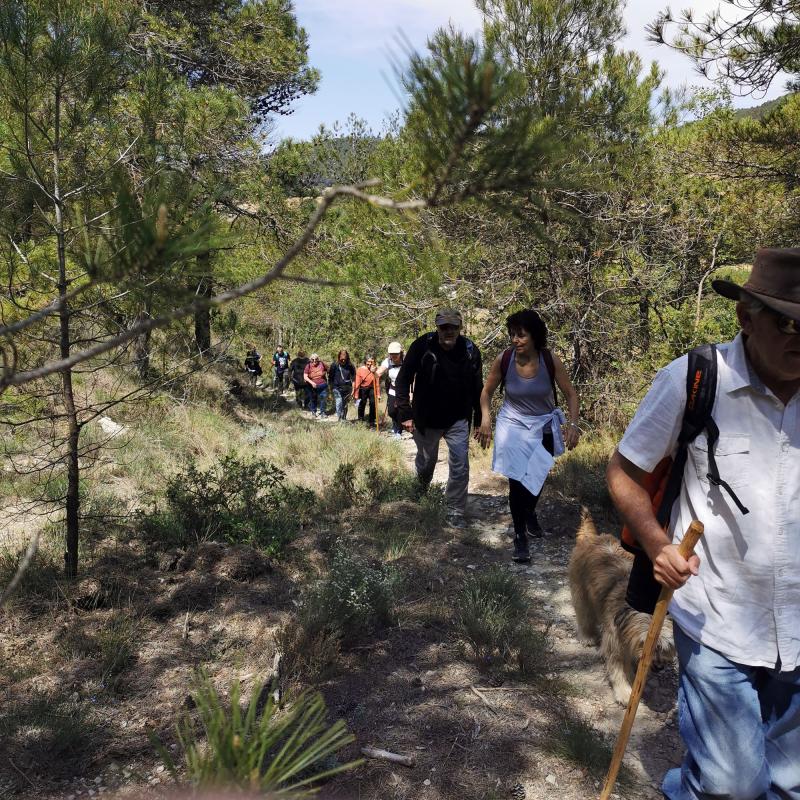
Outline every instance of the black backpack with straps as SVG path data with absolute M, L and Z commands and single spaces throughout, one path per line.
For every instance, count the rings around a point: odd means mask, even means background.
M 437 332 L 431 332 L 425 335 L 425 341 L 426 349 L 420 360 L 420 369 L 424 365 L 426 358 L 432 361 L 430 376 L 431 383 L 434 382 L 438 366 L 438 358 L 432 347 L 438 337 Z M 463 336 L 466 346 L 467 358 L 474 372 L 478 373 L 480 366 L 479 354 L 477 348 L 470 338 Z

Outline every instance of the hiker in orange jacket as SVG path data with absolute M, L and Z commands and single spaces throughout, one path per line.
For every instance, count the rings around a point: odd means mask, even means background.
M 358 421 L 364 421 L 366 406 L 369 402 L 369 411 L 367 415 L 367 422 L 370 427 L 374 427 L 376 416 L 376 403 L 375 386 L 377 369 L 374 356 L 368 354 L 364 364 L 357 369 L 353 390 L 353 395 L 358 403 Z

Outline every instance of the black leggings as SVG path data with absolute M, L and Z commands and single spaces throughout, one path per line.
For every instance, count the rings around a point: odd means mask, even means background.
M 362 385 L 359 390 L 360 401 L 357 414 L 359 420 L 364 421 L 367 403 L 369 403 L 369 411 L 367 417 L 368 423 L 371 427 L 375 425 L 376 414 L 374 386 L 366 387 Z
M 387 407 L 386 412 L 392 421 L 392 431 L 395 433 L 402 433 L 403 430 L 402 425 L 397 418 L 398 411 L 396 401 L 396 396 L 391 394 L 387 394 Z
M 525 535 L 526 528 L 531 532 L 540 526 L 535 511 L 540 495 L 534 495 L 517 480 L 509 479 L 509 503 L 515 534 L 518 537 Z M 552 455 L 554 450 L 554 444 L 552 432 L 548 431 L 544 433 L 542 443 L 546 450 Z

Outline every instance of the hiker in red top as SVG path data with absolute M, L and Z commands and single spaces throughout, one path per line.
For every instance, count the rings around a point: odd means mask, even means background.
M 376 408 L 375 385 L 377 380 L 376 373 L 377 369 L 374 356 L 368 355 L 365 360 L 365 364 L 356 369 L 356 374 L 353 391 L 353 395 L 358 403 L 358 421 L 364 421 L 366 406 L 369 402 L 369 412 L 367 416 L 368 426 L 374 427 L 377 412 Z
M 505 398 L 498 414 L 492 470 L 509 478 L 509 503 L 513 524 L 514 544 L 513 561 L 526 562 L 530 560 L 528 537 L 541 537 L 543 533 L 535 510 L 546 476 L 554 463 L 553 456 L 575 447 L 579 438 L 579 398 L 560 359 L 547 349 L 547 328 L 534 310 L 523 310 L 509 316 L 506 323 L 512 346 L 495 359 L 485 382 L 480 400 L 482 422 L 473 435 L 485 449 L 492 439 L 490 402 L 496 388 L 504 383 Z M 562 426 L 566 420 L 556 401 L 556 384 L 567 399 L 569 420 L 562 434 Z
M 326 415 L 326 405 L 328 386 L 328 366 L 322 361 L 316 353 L 312 353 L 309 362 L 304 371 L 304 380 L 311 390 L 311 395 L 309 407 L 311 412 L 315 417 L 319 418 Z

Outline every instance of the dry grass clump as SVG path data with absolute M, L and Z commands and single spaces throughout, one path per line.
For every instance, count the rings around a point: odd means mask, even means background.
M 41 536 L 37 551 L 8 602 L 8 606 L 25 610 L 34 613 L 43 613 L 59 600 L 60 592 L 57 582 L 63 577 L 63 560 L 62 549 L 58 544 L 51 526 L 47 526 L 45 531 Z M 27 547 L 27 543 L 21 547 L 9 547 L 0 549 L 0 587 L 6 587 L 15 575 Z
M 139 621 L 129 609 L 113 611 L 104 617 L 93 616 L 88 622 L 78 619 L 62 628 L 55 636 L 55 644 L 62 657 L 69 659 L 85 659 L 92 662 L 92 670 L 101 689 L 112 690 L 116 689 L 121 677 L 135 663 L 138 639 Z
M 101 731 L 85 703 L 80 699 L 33 689 L 29 694 L 5 705 L 0 720 L 0 740 L 4 741 L 4 754 L 24 763 L 28 761 L 48 765 L 48 771 L 51 776 L 67 773 L 71 774 L 89 755 L 97 744 L 96 738 Z
M 543 739 L 543 747 L 553 754 L 587 771 L 591 777 L 600 780 L 605 776 L 612 756 L 614 743 L 607 735 L 593 727 L 589 722 L 573 714 L 568 714 L 561 717 L 551 730 L 550 735 Z M 619 786 L 630 786 L 633 782 L 632 772 L 623 765 L 618 777 Z
M 332 481 L 338 467 L 342 464 L 354 464 L 362 468 L 376 466 L 393 473 L 406 472 L 403 450 L 393 442 L 378 436 L 372 431 L 363 426 L 319 422 L 303 417 L 295 410 L 283 413 L 274 433 L 259 441 L 256 449 L 259 456 L 269 460 L 285 469 L 289 480 L 319 491 L 323 485 Z
M 457 624 L 461 634 L 471 648 L 475 657 L 482 666 L 507 666 L 515 662 L 518 671 L 526 675 L 534 675 L 543 672 L 544 639 L 530 628 L 527 620 L 528 600 L 521 585 L 516 576 L 499 566 L 494 566 L 484 572 L 471 575 L 466 579 L 457 601 Z

